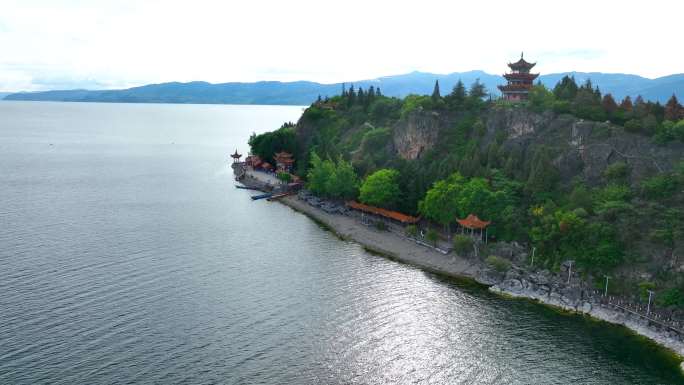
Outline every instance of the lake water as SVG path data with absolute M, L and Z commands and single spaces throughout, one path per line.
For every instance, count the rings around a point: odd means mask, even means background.
M 228 156 L 236 147 L 245 154 L 248 134 L 277 128 L 283 121 L 297 121 L 301 107 L 95 104 L 22 102 L 0 102 L 0 384 L 122 384 L 126 383 L 195 384 L 669 384 L 682 382 L 676 364 L 666 352 L 618 328 L 557 312 L 531 303 L 497 297 L 476 285 L 450 280 L 367 253 L 356 244 L 339 240 L 307 218 L 280 204 L 249 200 L 251 192 L 235 189 Z

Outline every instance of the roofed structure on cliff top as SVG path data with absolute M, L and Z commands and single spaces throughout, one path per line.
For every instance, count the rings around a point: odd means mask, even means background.
M 534 74 L 529 72 L 537 63 L 530 63 L 524 60 L 522 52 L 520 59 L 514 63 L 507 63 L 512 72 L 507 73 L 503 75 L 507 81 L 507 85 L 499 85 L 498 88 L 502 91 L 504 100 L 515 101 L 523 101 L 528 99 L 529 90 L 532 88 L 534 79 L 536 79 L 540 74 Z

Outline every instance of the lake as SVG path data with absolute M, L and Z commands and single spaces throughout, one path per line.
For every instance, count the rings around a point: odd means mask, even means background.
M 278 203 L 249 200 L 252 192 L 235 189 L 228 155 L 236 149 L 246 155 L 248 135 L 278 128 L 282 122 L 298 120 L 302 107 L 258 106 L 0 102 L 0 384 L 122 384 L 126 383 L 251 384 L 667 384 L 682 382 L 677 363 L 667 352 L 621 328 L 558 312 L 530 302 L 497 297 L 478 285 L 439 276 L 370 254 L 354 243 L 342 241 L 302 215 Z

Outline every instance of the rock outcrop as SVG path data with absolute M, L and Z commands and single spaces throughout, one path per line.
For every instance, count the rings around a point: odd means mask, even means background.
M 410 160 L 419 158 L 425 151 L 433 147 L 438 139 L 440 127 L 444 124 L 437 113 L 428 113 L 420 111 L 412 112 L 406 119 L 400 120 L 394 128 L 393 141 L 394 147 L 399 157 Z

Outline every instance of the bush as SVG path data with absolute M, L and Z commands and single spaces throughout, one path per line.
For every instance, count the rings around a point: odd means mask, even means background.
M 656 286 L 655 283 L 647 281 L 643 281 L 638 284 L 638 285 L 640 297 L 642 301 L 648 301 L 649 295 L 648 291 L 651 290 L 651 291 L 655 290 Z
M 657 175 L 646 180 L 641 183 L 641 190 L 644 197 L 652 199 L 660 199 L 668 197 L 675 192 L 678 186 L 677 180 L 673 175 L 665 174 Z
M 657 302 L 663 306 L 670 307 L 668 306 L 684 307 L 684 296 L 681 290 L 677 288 L 672 288 L 664 291 L 659 297 Z
M 633 133 L 637 133 L 641 131 L 642 125 L 639 119 L 629 119 L 624 125 L 625 131 Z
M 505 259 L 494 255 L 491 255 L 487 257 L 485 261 L 489 265 L 497 271 L 501 272 L 505 272 L 509 270 L 511 266 L 511 262 Z
M 289 183 L 290 182 L 292 178 L 291 174 L 290 174 L 286 172 L 278 172 L 277 174 L 277 178 L 283 182 L 285 183 Z
M 468 236 L 459 234 L 454 236 L 453 243 L 454 249 L 458 255 L 464 255 L 470 253 L 473 249 L 473 240 Z
M 410 225 L 405 228 L 405 232 L 406 236 L 414 238 L 416 237 L 418 233 L 418 229 L 416 225 Z
M 387 225 L 385 222 L 381 221 L 377 221 L 376 223 L 375 221 L 375 226 L 377 230 L 382 231 L 386 231 L 387 229 Z
M 429 229 L 426 234 L 426 239 L 436 247 L 437 245 L 437 241 L 439 237 L 437 232 L 433 229 Z
M 624 162 L 616 162 L 611 164 L 605 169 L 603 173 L 604 177 L 612 181 L 617 182 L 622 182 L 626 180 L 630 173 L 630 169 L 628 165 Z

